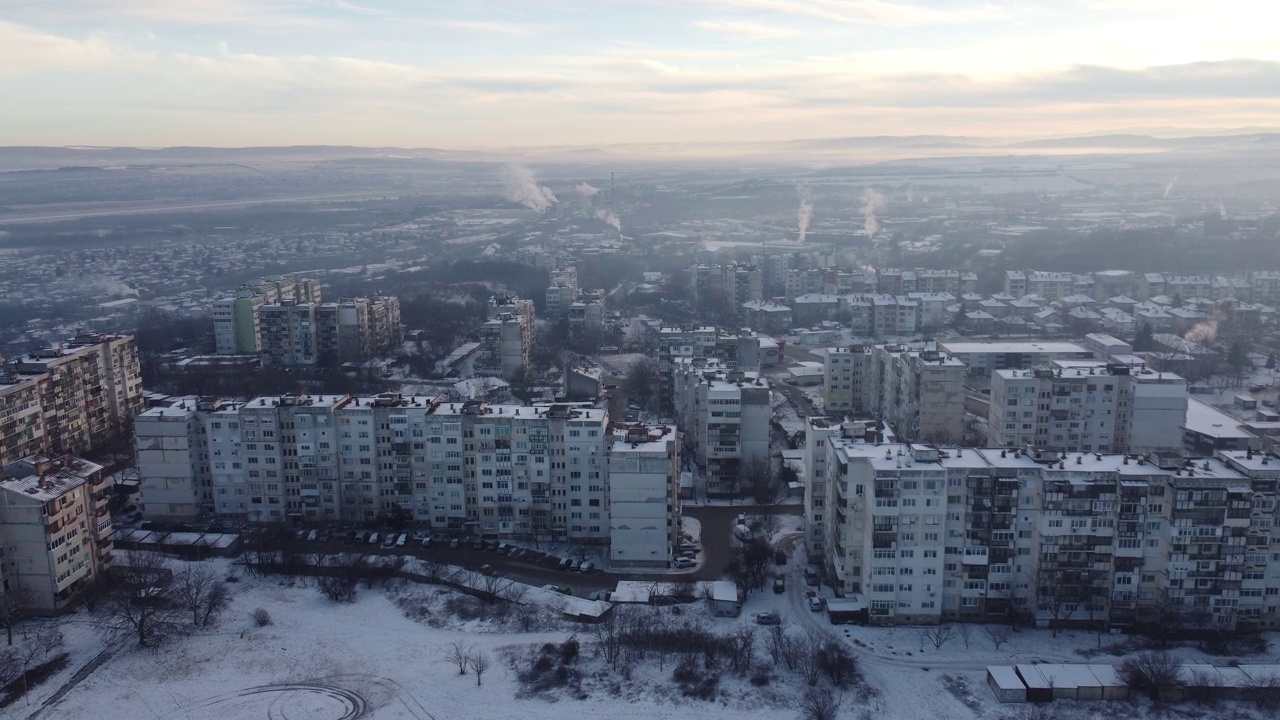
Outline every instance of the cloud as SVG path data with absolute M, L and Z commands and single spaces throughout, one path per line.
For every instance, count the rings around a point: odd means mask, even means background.
M 760 40 L 783 39 L 800 37 L 806 34 L 801 30 L 754 22 L 729 20 L 708 20 L 695 23 L 696 27 L 707 31 L 744 39 Z
M 95 35 L 83 40 L 54 35 L 8 22 L 0 21 L 0 78 L 36 75 L 43 73 L 85 69 L 103 66 L 118 58 L 117 51 L 104 39 Z
M 992 19 L 1010 10 L 998 8 L 988 3 L 970 3 L 947 9 L 938 9 L 919 4 L 876 0 L 710 0 L 714 5 L 741 11 L 804 17 L 841 23 L 897 26 L 966 23 Z

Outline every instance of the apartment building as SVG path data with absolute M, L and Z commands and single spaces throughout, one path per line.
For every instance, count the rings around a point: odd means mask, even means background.
M 871 415 L 866 381 L 870 377 L 873 347 L 869 346 L 854 346 L 845 348 L 827 348 L 824 359 L 823 402 L 824 413 L 858 417 Z
M 529 365 L 535 329 L 535 313 L 532 301 L 511 296 L 494 296 L 487 306 L 487 320 L 481 327 L 481 348 L 473 367 L 476 375 L 494 377 L 513 380 L 522 378 Z
M 569 305 L 567 316 L 569 337 L 573 340 L 581 340 L 587 337 L 596 336 L 604 330 L 605 300 L 605 294 L 603 290 L 581 291 L 576 300 Z
M 776 364 L 782 358 L 782 343 L 770 337 L 748 332 L 729 332 L 713 326 L 686 326 L 682 327 L 662 327 L 658 334 L 658 363 L 659 383 L 658 392 L 661 409 L 669 410 L 674 407 L 674 372 L 676 361 L 680 358 L 711 358 L 719 361 L 722 367 L 747 371 L 758 371 L 762 366 Z
M 964 437 L 965 366 L 958 360 L 940 351 L 915 349 L 900 345 L 877 345 L 871 352 L 870 378 L 867 386 L 870 397 L 868 404 L 873 415 L 891 426 L 898 438 L 908 441 L 959 443 Z
M 1187 409 L 1187 382 L 1176 375 L 1100 361 L 1057 361 L 1049 365 L 1023 370 L 998 370 L 992 378 L 988 423 L 988 443 L 1002 448 L 1029 445 L 1066 451 L 1142 453 L 1180 448 Z
M 563 404 L 541 407 L 487 405 L 481 402 L 445 403 L 440 398 L 385 395 L 364 398 L 339 395 L 261 397 L 242 404 L 206 403 L 197 408 L 200 429 L 180 419 L 171 421 L 172 428 L 187 427 L 187 442 L 170 441 L 177 449 L 171 463 L 150 462 L 140 467 L 147 517 L 162 516 L 169 508 L 153 506 L 152 498 L 193 486 L 189 498 L 212 497 L 213 515 L 258 522 L 375 522 L 385 513 L 400 509 L 410 513 L 415 522 L 438 530 L 491 536 L 605 542 L 609 539 L 606 411 Z M 181 462 L 181 448 L 197 446 L 202 431 L 208 458 L 196 469 Z M 172 417 L 185 419 L 188 408 L 166 409 Z M 138 440 L 140 449 L 159 434 L 152 433 Z
M 763 300 L 764 275 L 760 268 L 751 265 L 733 264 L 731 265 L 697 265 L 690 272 L 690 288 L 693 301 L 700 306 L 722 304 L 726 307 L 735 309 L 745 302 Z
M 770 392 L 768 384 L 758 373 L 731 369 L 714 359 L 679 358 L 674 368 L 675 406 L 678 426 L 682 429 L 685 447 L 706 478 L 707 493 L 711 495 L 732 495 L 740 491 L 739 482 L 744 468 L 754 462 L 767 461 L 769 453 Z
M 151 408 L 138 416 L 135 423 L 135 447 L 139 477 L 147 478 L 140 495 L 140 503 L 149 518 L 168 521 L 194 520 L 214 510 L 207 435 L 201 411 L 210 412 L 213 404 L 193 398 L 184 398 L 169 406 Z
M 922 624 L 945 620 L 1004 620 L 1019 616 L 1052 627 L 1137 628 L 1152 621 L 1192 628 L 1226 630 L 1274 627 L 1280 618 L 1280 573 L 1274 560 L 1276 465 L 1280 459 L 1244 452 L 1193 462 L 1165 452 L 1142 455 L 1063 453 L 1054 450 L 941 448 L 898 444 L 874 445 L 840 435 L 827 436 L 809 452 L 825 455 L 824 568 L 837 593 L 863 602 L 872 623 Z
M 258 312 L 261 307 L 268 304 L 293 303 L 319 303 L 321 299 L 321 288 L 319 280 L 287 276 L 241 286 L 230 295 L 214 302 L 212 309 L 214 324 L 216 353 L 221 354 L 258 354 L 261 350 L 261 329 Z
M 545 306 L 547 317 L 554 319 L 562 319 L 567 318 L 570 306 L 578 297 L 579 289 L 577 267 L 572 266 L 551 271 L 549 285 L 545 297 Z
M 315 303 L 296 303 L 291 300 L 280 303 L 261 305 L 257 311 L 260 329 L 260 355 L 263 366 L 315 365 L 319 358 L 317 308 Z
M 334 365 L 349 362 L 359 362 L 399 348 L 403 338 L 399 299 L 395 297 L 343 298 L 340 302 L 319 304 L 316 308 L 316 357 L 319 364 Z
M 1093 351 L 1074 342 L 1058 341 L 943 341 L 938 343 L 938 349 L 958 359 L 966 365 L 969 376 L 990 377 L 998 370 L 1026 368 L 1049 363 L 1056 360 L 1087 360 L 1094 357 Z
M 610 562 L 615 567 L 668 567 L 680 542 L 681 514 L 679 502 L 680 444 L 679 434 L 674 427 L 634 425 L 612 429 L 608 451 L 608 473 L 610 545 Z
M 56 612 L 74 606 L 89 583 L 110 568 L 112 520 L 107 507 L 109 490 L 101 466 L 71 455 L 33 455 L 4 465 L 0 470 L 0 546 L 6 592 L 17 592 L 27 609 L 40 613 Z
M 120 335 L 81 335 L 60 346 L 18 357 L 0 367 L 0 465 L 37 453 L 58 454 L 84 452 L 103 443 L 120 438 L 143 406 L 139 358 L 133 337 Z

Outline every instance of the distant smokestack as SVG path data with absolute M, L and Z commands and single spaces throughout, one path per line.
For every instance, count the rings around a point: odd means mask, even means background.
M 864 230 L 869 239 L 880 229 L 876 216 L 876 211 L 885 208 L 885 197 L 872 188 L 865 188 L 862 194 L 863 206 L 860 211 L 864 218 Z
M 1164 188 L 1162 199 L 1166 199 L 1172 190 L 1175 186 L 1178 180 L 1178 176 L 1175 173 L 1169 180 L 1166 184 Z

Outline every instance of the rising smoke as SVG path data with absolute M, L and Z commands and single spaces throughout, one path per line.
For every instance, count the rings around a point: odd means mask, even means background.
M 115 278 L 106 277 L 94 279 L 93 284 L 108 296 L 131 297 L 139 297 L 139 291 L 125 283 Z
M 575 187 L 576 192 L 583 198 L 590 198 L 600 193 L 600 189 L 593 186 L 585 182 L 583 182 Z
M 879 230 L 879 224 L 876 218 L 876 212 L 885 207 L 885 197 L 872 188 L 865 188 L 862 194 L 863 205 L 860 211 L 864 218 L 864 231 L 869 238 Z
M 811 218 L 813 207 L 810 201 L 809 189 L 804 186 L 797 186 L 796 189 L 800 199 L 797 216 L 799 233 L 798 238 L 799 243 L 805 241 Z
M 551 205 L 559 202 L 551 190 L 538 184 L 533 173 L 529 168 L 519 165 L 507 165 L 502 168 L 502 178 L 504 189 L 504 194 L 507 199 L 539 212 L 547 210 Z
M 622 230 L 619 216 L 615 212 L 602 209 L 596 211 L 595 216 L 602 221 L 616 230 L 621 234 Z
M 1210 344 L 1216 341 L 1218 330 L 1218 321 L 1211 319 L 1196 325 L 1189 329 L 1183 336 L 1183 339 L 1205 345 Z
M 1178 176 L 1174 174 L 1165 185 L 1162 198 L 1166 200 L 1170 193 L 1174 188 L 1178 180 Z

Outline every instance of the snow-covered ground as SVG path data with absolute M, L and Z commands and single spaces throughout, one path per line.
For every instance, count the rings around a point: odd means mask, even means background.
M 675 659 L 649 659 L 633 667 L 627 680 L 593 653 L 590 627 L 543 615 L 529 633 L 516 620 L 464 620 L 444 609 L 462 596 L 440 588 L 397 582 L 389 588 L 360 589 L 354 604 L 334 604 L 303 579 L 241 577 L 231 605 L 216 628 L 171 641 L 152 651 L 127 646 L 40 714 L 43 720 L 94 718 L 196 718 L 206 720 L 265 718 L 366 718 L 374 720 L 469 718 L 537 720 L 571 717 L 772 720 L 795 717 L 803 685 L 794 674 L 772 664 L 757 632 L 757 662 L 772 679 L 760 688 L 722 667 L 719 693 L 711 702 L 682 697 L 671 679 Z M 634 608 L 650 622 L 693 623 L 722 632 L 753 623 L 756 612 L 779 612 L 789 633 L 830 632 L 852 644 L 874 695 L 844 694 L 845 717 L 902 720 L 921 718 L 997 718 L 1018 706 L 1000 706 L 985 683 L 984 665 L 1017 662 L 1072 662 L 1097 651 L 1097 634 L 1023 630 L 997 650 L 983 628 L 972 626 L 968 646 L 958 634 L 939 649 L 926 641 L 923 652 L 917 628 L 833 627 L 803 604 L 802 564 L 793 560 L 773 570 L 787 578 L 788 593 L 752 593 L 738 618 L 715 618 L 702 602 L 671 608 Z M 552 692 L 524 693 L 514 667 L 524 667 L 543 643 L 561 643 L 574 634 L 583 642 L 580 685 Z M 74 656 L 70 668 L 32 693 L 29 707 L 3 717 L 26 717 L 105 645 L 82 611 L 59 622 Z M 457 640 L 486 653 L 494 663 L 478 688 L 473 673 L 462 676 L 444 658 L 445 648 Z M 1126 703 L 1079 703 L 1075 717 L 1142 717 L 1147 709 Z M 1245 704 L 1228 704 L 1218 716 L 1266 717 Z M 256 628 L 249 615 L 255 608 L 266 608 L 275 622 Z M 1186 660 L 1204 660 L 1199 651 L 1179 649 Z M 1119 662 L 1104 651 L 1093 662 Z M 1124 639 L 1104 635 L 1104 649 Z M 1247 662 L 1274 662 L 1273 652 Z

